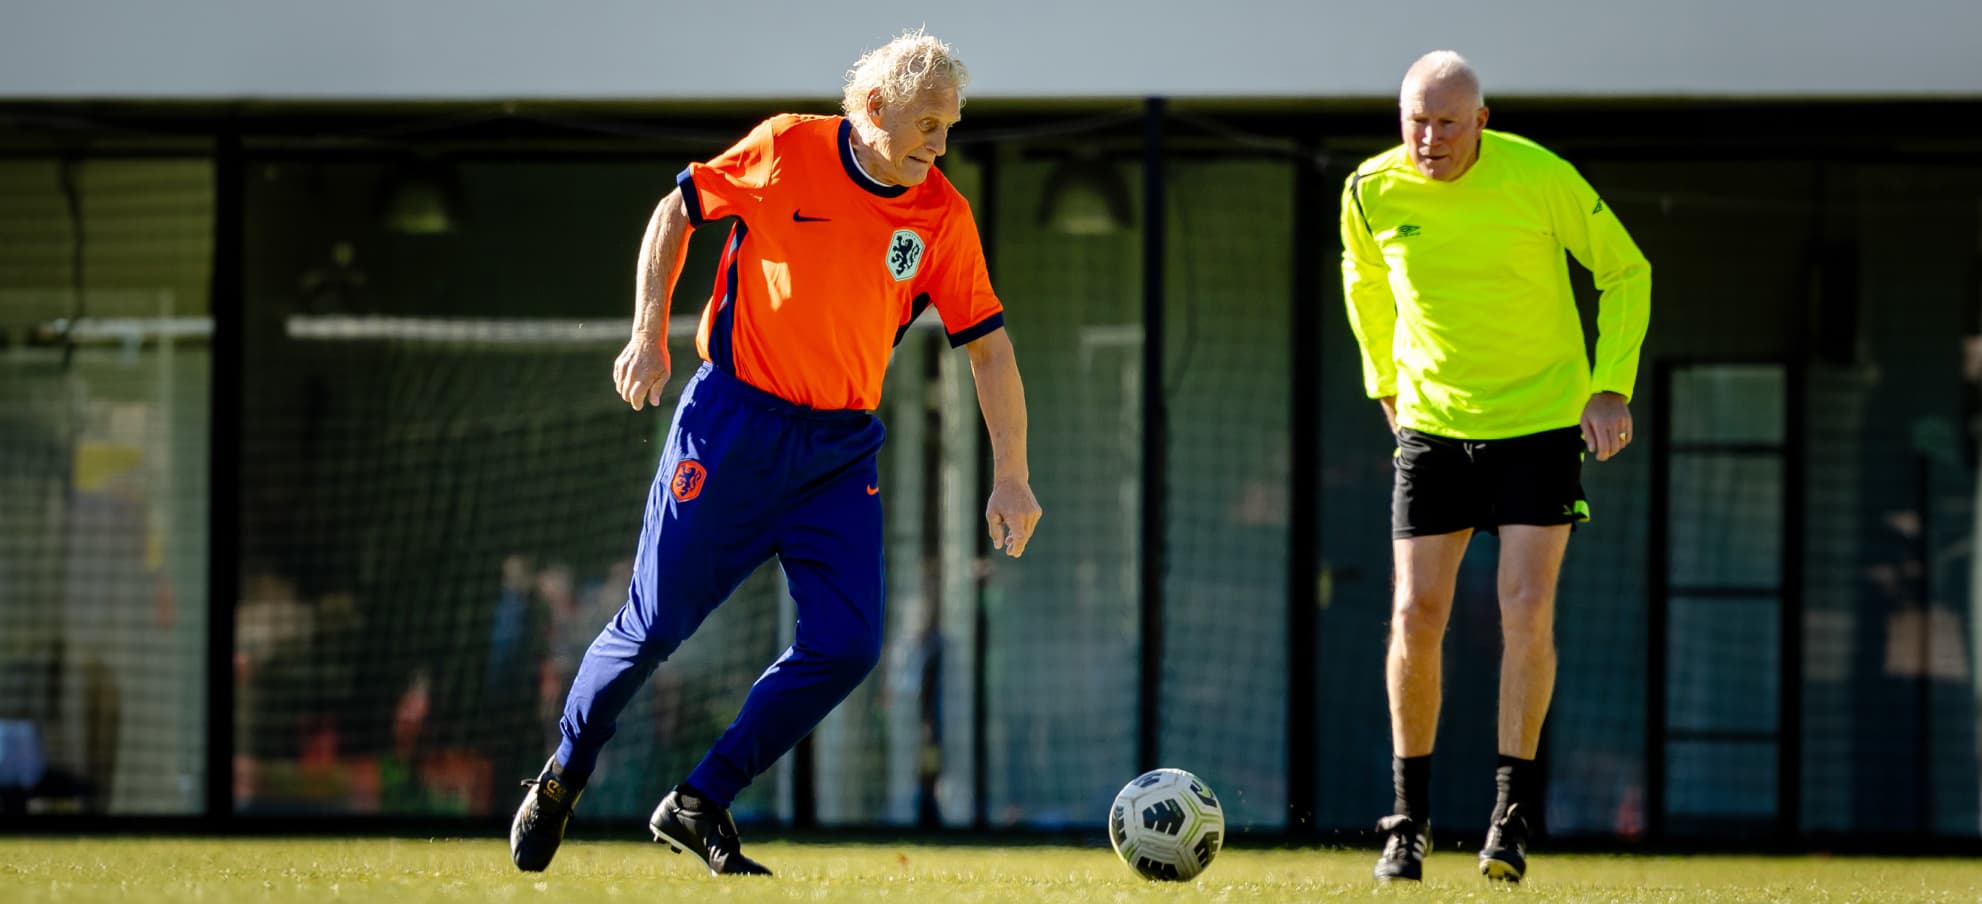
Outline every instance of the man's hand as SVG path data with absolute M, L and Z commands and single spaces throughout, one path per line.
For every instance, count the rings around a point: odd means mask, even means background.
M 1396 396 L 1392 395 L 1378 399 L 1390 431 L 1395 435 L 1398 430 L 1396 419 Z
M 1632 438 L 1632 420 L 1624 395 L 1606 391 L 1594 394 L 1586 405 L 1581 418 L 1580 427 L 1588 450 L 1596 454 L 1598 461 L 1603 462 L 1620 453 Z
M 664 388 L 671 374 L 671 364 L 664 337 L 649 336 L 635 333 L 615 361 L 614 382 L 620 396 L 636 411 L 642 409 L 645 404 L 658 406 Z
M 995 482 L 987 504 L 986 517 L 990 536 L 996 546 L 1012 558 L 1020 557 L 1042 514 L 1041 507 L 1025 480 L 1006 478 Z

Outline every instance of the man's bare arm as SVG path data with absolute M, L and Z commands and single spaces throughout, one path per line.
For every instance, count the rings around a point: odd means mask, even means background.
M 1012 557 L 1021 555 L 1042 513 L 1040 507 L 1029 486 L 1029 466 L 1027 456 L 1027 415 L 1022 383 L 1013 346 L 1006 331 L 1001 327 L 967 344 L 979 402 L 990 439 L 993 461 L 993 490 L 987 503 L 986 518 L 991 538 L 998 547 Z
M 672 370 L 666 345 L 672 292 L 684 262 L 691 225 L 678 187 L 658 203 L 641 242 L 636 273 L 635 307 L 631 337 L 615 362 L 614 376 L 619 395 L 637 411 L 645 405 L 657 405 Z

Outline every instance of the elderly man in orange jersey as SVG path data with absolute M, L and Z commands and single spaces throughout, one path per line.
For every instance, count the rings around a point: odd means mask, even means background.
M 874 667 L 882 648 L 884 586 L 882 512 L 876 456 L 885 432 L 875 415 L 892 347 L 922 311 L 934 306 L 952 345 L 967 349 L 992 447 L 994 475 L 986 515 L 992 539 L 1008 556 L 1021 556 L 1042 512 L 1029 486 L 1024 389 L 968 204 L 935 167 L 959 118 L 969 74 L 947 44 L 916 30 L 862 57 L 848 74 L 842 116 L 774 115 L 717 158 L 685 168 L 650 220 L 639 256 L 633 334 L 613 367 L 618 393 L 635 409 L 657 404 L 672 369 L 666 348 L 669 300 L 691 229 L 713 219 L 736 218 L 696 338 L 702 363 L 683 391 L 650 493 L 627 602 L 591 645 L 571 687 L 560 726 L 563 742 L 527 792 L 511 829 L 512 860 L 523 871 L 546 869 L 617 716 L 640 685 L 761 562 L 778 557 L 798 611 L 796 642 L 755 682 L 737 718 L 691 774 L 660 802 L 649 823 L 656 840 L 697 855 L 713 874 L 769 874 L 741 853 L 729 806 L 737 794 L 815 727 Z

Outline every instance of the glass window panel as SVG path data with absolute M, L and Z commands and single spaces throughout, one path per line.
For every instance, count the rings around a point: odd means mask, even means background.
M 1773 731 L 1779 723 L 1780 683 L 1780 601 L 1745 597 L 1677 597 L 1672 598 L 1669 605 L 1669 657 L 1667 677 L 1667 721 L 1671 731 Z
M 988 811 L 992 825 L 1100 825 L 1114 793 L 1135 775 L 1138 689 L 1143 371 L 1140 231 L 1135 225 L 1105 233 L 1055 231 L 1044 214 L 1060 160 L 1011 157 L 1000 160 L 995 280 L 1027 380 L 1033 490 L 1049 512 L 1021 567 L 1007 568 L 992 558 L 987 671 Z M 1140 210 L 1138 165 L 1109 163 L 1135 210 Z
M 1781 581 L 1782 466 L 1779 458 L 1702 453 L 1674 454 L 1670 464 L 1671 566 L 1670 579 L 1674 587 L 1777 587 Z
M 1674 817 L 1768 818 L 1776 812 L 1777 784 L 1777 750 L 1775 744 L 1692 741 L 1673 741 L 1667 745 L 1667 813 Z
M 1283 161 L 1184 161 L 1172 164 L 1167 285 L 1171 348 L 1168 536 L 1160 759 L 1192 770 L 1229 801 L 1227 816 L 1231 830 L 1281 828 L 1286 818 L 1287 574 L 1289 411 L 1285 389 L 1293 371 L 1287 334 L 1292 293 L 1292 167 Z
M 1770 365 L 1723 365 L 1687 367 L 1674 372 L 1672 379 L 1672 439 L 1676 442 L 1702 441 L 1707 442 L 1780 444 L 1783 440 L 1784 420 L 1785 376 L 1781 367 Z
M 198 814 L 204 804 L 210 398 L 208 291 L 214 211 L 210 160 L 0 161 L 0 386 L 0 765 L 0 786 L 40 785 L 26 803 L 30 811 L 158 815 Z M 77 263 L 87 292 L 76 292 Z

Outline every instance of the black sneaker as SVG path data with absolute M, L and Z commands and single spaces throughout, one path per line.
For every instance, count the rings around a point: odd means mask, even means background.
M 1388 834 L 1384 849 L 1373 871 L 1375 879 L 1386 882 L 1395 880 L 1422 881 L 1423 862 L 1431 847 L 1431 838 L 1429 824 L 1400 814 L 1386 817 L 1378 823 L 1377 829 Z
M 650 818 L 649 825 L 656 841 L 666 844 L 677 853 L 688 852 L 697 855 L 713 875 L 772 875 L 770 870 L 742 855 L 736 824 L 728 811 L 679 786 L 663 798 Z
M 1480 853 L 1479 865 L 1481 873 L 1489 879 L 1518 883 L 1522 880 L 1526 868 L 1525 848 L 1529 838 L 1529 825 L 1518 804 L 1510 806 L 1504 815 L 1490 827 L 1485 844 Z
M 524 780 L 521 784 L 529 788 L 514 818 L 510 838 L 512 860 L 520 870 L 533 872 L 546 870 L 560 845 L 574 806 L 583 789 L 573 790 L 558 777 L 554 757 L 537 778 Z

